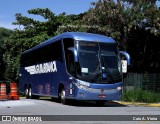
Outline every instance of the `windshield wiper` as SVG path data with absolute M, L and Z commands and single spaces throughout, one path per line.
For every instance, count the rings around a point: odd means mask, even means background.
M 97 82 L 99 78 L 101 79 L 101 75 L 103 73 L 100 72 L 96 74 L 95 73 L 94 79 L 93 77 L 92 82 Z M 100 76 L 100 77 L 99 77 L 99 76 Z
M 101 59 L 100 52 L 100 45 L 98 44 L 99 49 L 98 52 L 98 58 L 99 62 L 94 72 L 94 77 L 92 81 L 95 82 L 97 82 L 97 79 L 100 79 L 98 78 L 102 79 L 102 66 L 101 61 L 100 57 Z M 99 76 L 100 76 L 100 77 L 99 78 Z
M 101 63 L 98 63 L 97 67 L 96 67 L 94 72 L 94 76 L 92 80 L 92 82 L 97 82 L 97 79 L 101 78 L 102 72 L 100 70 Z M 99 78 L 99 76 L 100 76 L 100 77 Z
M 108 66 L 105 64 L 104 58 L 105 57 L 101 56 L 102 63 L 102 67 L 106 68 L 105 69 L 105 72 L 104 69 L 102 69 L 102 73 L 106 73 L 109 77 L 110 78 L 105 78 L 109 81 L 107 82 L 113 82 L 114 81 L 111 73 Z

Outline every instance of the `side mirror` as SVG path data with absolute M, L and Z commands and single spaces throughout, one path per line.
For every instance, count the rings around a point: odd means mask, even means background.
M 120 51 L 120 55 L 124 56 L 126 58 L 123 60 L 121 60 L 122 66 L 122 71 L 123 75 L 125 73 L 127 73 L 127 65 L 130 65 L 131 64 L 130 60 L 131 61 L 130 55 L 126 52 L 122 51 Z
M 123 55 L 126 59 L 127 61 L 127 65 L 130 65 L 131 63 L 131 59 L 130 55 L 126 52 L 122 51 L 119 51 L 120 55 Z

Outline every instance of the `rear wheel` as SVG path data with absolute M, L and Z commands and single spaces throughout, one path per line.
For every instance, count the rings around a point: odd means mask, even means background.
M 27 86 L 25 88 L 24 94 L 27 100 L 29 98 L 28 94 L 28 90 L 29 90 Z
M 26 89 L 29 90 L 25 93 L 27 93 L 26 98 L 29 99 L 39 99 L 39 96 L 37 95 L 33 95 L 32 93 L 32 89 L 30 85 L 30 87 Z
M 28 94 L 28 98 L 31 99 L 32 97 L 32 89 L 33 88 L 29 87 Z

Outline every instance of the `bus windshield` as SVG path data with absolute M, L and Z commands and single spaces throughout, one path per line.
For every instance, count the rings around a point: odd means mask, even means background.
M 118 69 L 118 56 L 117 47 L 115 43 L 114 44 L 109 43 L 91 42 L 79 41 L 78 44 L 78 58 L 79 66 L 78 76 L 83 79 L 91 82 L 108 83 L 113 83 L 117 81 L 117 80 L 121 80 L 121 77 L 120 72 Z M 104 75 L 104 77 L 101 76 Z M 116 79 L 115 77 L 116 74 Z M 118 79 L 117 77 L 118 75 Z M 107 77 L 109 78 L 106 78 Z

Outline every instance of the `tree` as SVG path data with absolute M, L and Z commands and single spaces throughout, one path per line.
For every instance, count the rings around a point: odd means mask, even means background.
M 132 60 L 133 65 L 137 65 L 131 70 L 136 71 L 137 71 L 140 67 L 142 72 L 146 70 L 149 71 L 152 65 L 156 65 L 156 67 L 160 68 L 159 61 L 154 63 L 150 61 L 153 59 L 156 54 L 157 50 L 155 50 L 158 40 L 157 41 L 159 34 L 160 36 L 160 12 L 159 8 L 155 5 L 155 2 L 147 0 L 148 1 L 140 0 L 129 1 L 127 0 L 116 0 L 118 1 L 110 0 L 100 0 L 97 2 L 92 3 L 93 6 L 84 17 L 83 20 L 83 24 L 89 25 L 91 27 L 95 25 L 96 28 L 93 30 L 89 30 L 88 28 L 88 32 L 98 33 L 101 34 L 108 35 L 116 39 L 120 49 L 128 51 L 131 55 L 133 62 Z M 153 43 L 151 48 L 150 46 L 151 42 L 152 44 L 152 39 L 156 39 L 154 45 Z M 147 36 L 141 35 L 139 34 L 144 34 L 149 36 Z M 138 59 L 136 58 L 141 58 L 137 60 L 139 61 L 134 61 Z M 135 45 L 135 48 L 133 48 L 133 45 Z M 134 54 L 136 50 L 137 54 Z M 149 61 L 149 63 L 147 59 L 151 59 Z M 144 65 L 143 68 L 140 66 Z M 139 53 L 143 53 L 141 54 L 139 56 Z M 144 55 L 146 55 L 144 60 Z M 137 63 L 142 63 L 140 64 L 135 64 Z M 149 69 L 146 69 L 146 65 L 147 67 Z M 147 60 L 147 65 L 146 63 Z
M 62 25 L 59 26 L 56 32 L 56 34 L 59 34 L 65 32 L 79 32 L 77 31 L 82 32 L 87 32 L 86 28 L 82 23 L 81 21 L 86 13 L 85 11 L 85 13 L 81 13 L 77 15 L 72 14 L 70 15 L 66 15 L 65 17 L 65 21 L 63 21 Z
M 65 17 L 64 13 L 59 15 L 60 16 L 55 16 L 55 14 L 51 12 L 48 8 L 44 9 L 36 8 L 38 9 L 32 9 L 27 12 L 30 14 L 39 15 L 43 17 L 46 21 L 41 22 L 27 17 L 21 15 L 23 14 L 18 13 L 14 16 L 16 16 L 16 22 L 12 23 L 15 25 L 23 26 L 23 30 L 17 29 L 15 29 L 13 33 L 10 37 L 6 39 L 4 43 L 4 47 L 6 50 L 3 57 L 4 64 L 5 62 L 6 69 L 4 74 L 6 79 L 11 80 L 16 80 L 19 76 L 19 62 L 21 53 L 26 50 L 29 49 L 34 46 L 54 36 L 57 29 L 61 23 L 63 23 Z
M 2 59 L 5 51 L 4 47 L 3 49 L 5 39 L 11 35 L 12 31 L 12 30 L 7 29 L 3 28 L 0 28 L 0 80 L 4 80 L 4 74 L 3 76 L 4 72 L 5 68 L 4 69 L 4 64 Z
M 158 31 L 159 29 L 159 11 L 155 4 L 144 3 L 143 0 L 141 0 L 137 1 L 135 5 L 128 4 L 122 0 L 117 0 L 117 2 L 116 2 L 113 0 L 99 0 L 99 1 L 92 4 L 93 5 L 93 9 L 92 7 L 87 14 L 83 19 L 83 23 L 91 26 L 96 25 L 98 29 L 94 30 L 90 30 L 96 33 L 100 33 L 102 34 L 109 35 L 114 38 L 121 42 L 121 47 L 125 50 L 127 46 L 124 44 L 126 43 L 129 32 L 131 29 L 142 28 L 146 28 L 151 29 L 152 33 L 156 33 L 156 28 L 154 25 L 154 24 L 158 26 Z

